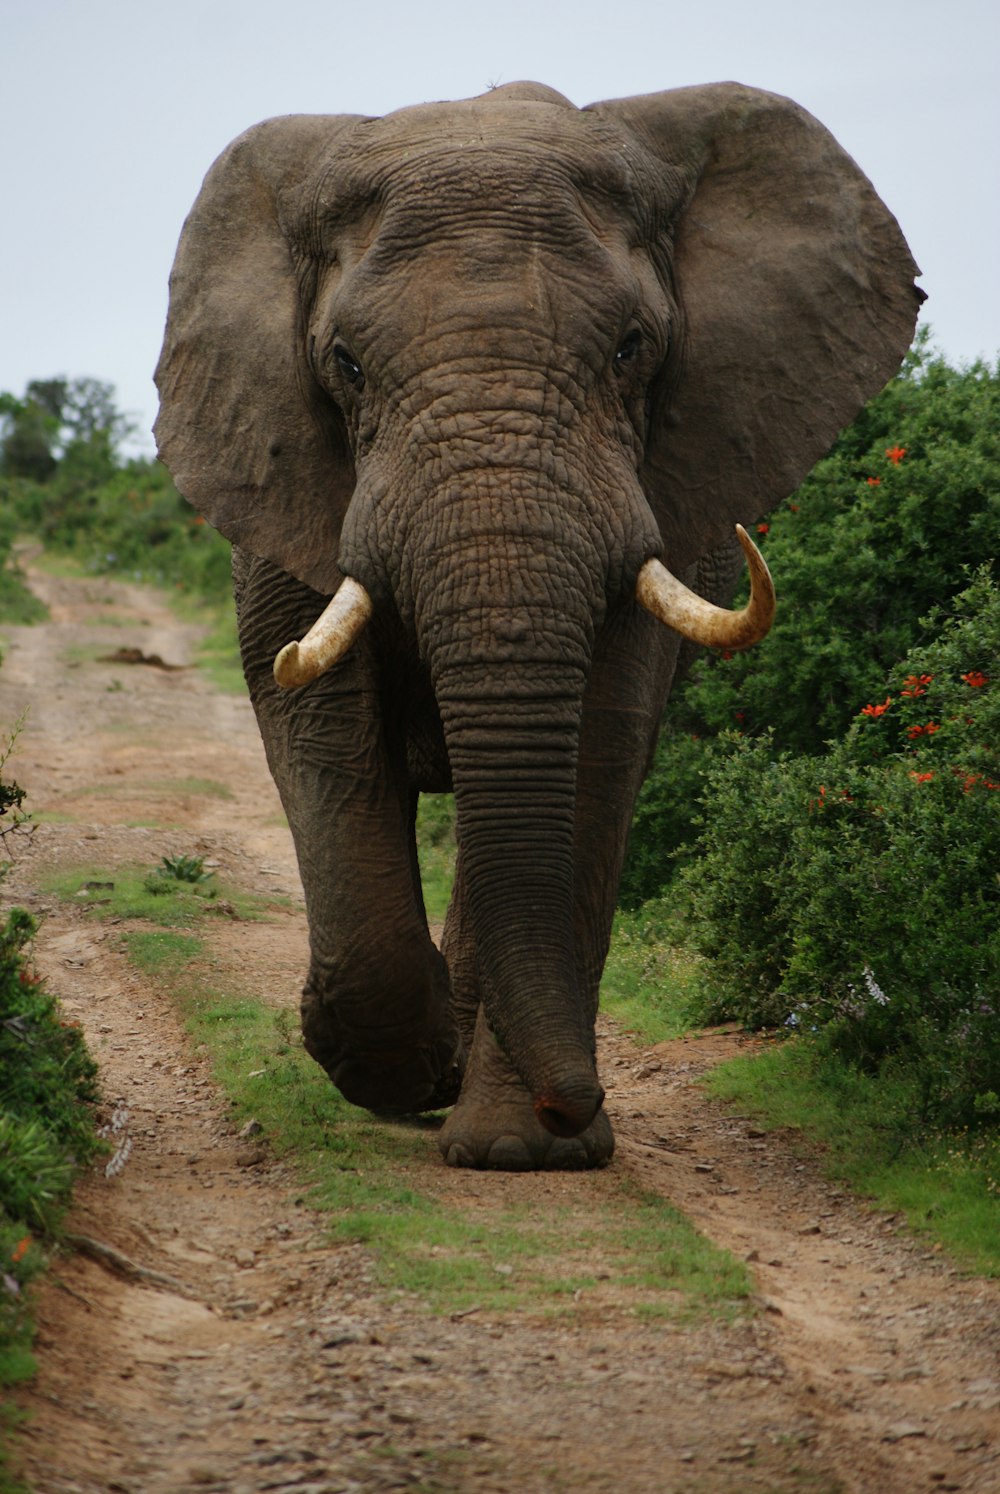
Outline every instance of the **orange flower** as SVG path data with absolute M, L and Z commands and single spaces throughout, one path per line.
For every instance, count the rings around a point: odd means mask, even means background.
M 891 697 L 887 697 L 884 703 L 880 704 L 869 704 L 862 708 L 860 714 L 874 718 L 879 717 L 889 709 L 891 702 Z
M 985 686 L 988 682 L 990 678 L 978 670 L 974 670 L 960 676 L 963 681 L 973 688 L 979 688 Z
M 881 480 L 879 477 L 869 476 L 867 479 L 867 484 L 873 487 L 881 484 Z
M 757 525 L 757 531 L 759 534 L 766 535 L 769 531 L 770 526 L 769 523 L 763 522 Z
M 28 1235 L 21 1239 L 15 1247 L 12 1253 L 11 1258 L 12 1263 L 17 1264 L 24 1256 L 32 1243 L 32 1237 Z
M 892 462 L 894 466 L 898 466 L 906 454 L 906 449 L 896 445 L 893 447 L 885 450 L 885 456 Z
M 935 775 L 932 771 L 920 773 L 911 771 L 909 775 L 915 782 L 920 783 L 931 781 Z
M 929 674 L 918 675 L 910 675 L 903 680 L 904 687 L 901 692 L 901 696 L 913 698 L 926 694 L 926 687 L 933 679 L 933 675 Z
M 796 513 L 800 511 L 800 505 L 793 503 L 789 503 L 788 507 L 791 512 Z

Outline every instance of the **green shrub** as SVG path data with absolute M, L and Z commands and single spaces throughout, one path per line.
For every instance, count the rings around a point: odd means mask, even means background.
M 863 411 L 792 497 L 767 517 L 756 536 L 774 573 L 779 602 L 776 624 L 760 646 L 735 656 L 702 655 L 668 704 L 660 747 L 638 803 L 623 886 L 625 906 L 661 895 L 691 839 L 699 781 L 719 753 L 719 737 L 728 732 L 771 737 L 775 750 L 819 755 L 844 734 L 861 705 L 874 700 L 884 680 L 909 650 L 931 642 L 935 623 L 929 612 L 965 587 L 969 569 L 990 560 L 995 576 L 1000 548 L 1000 371 L 980 363 L 959 371 L 929 353 L 924 335 L 920 336 L 902 371 Z
M 736 1016 L 751 1026 L 783 1024 L 820 1035 L 846 1059 L 869 1070 L 899 1064 L 919 1075 L 923 1117 L 944 1124 L 974 1124 L 1000 1111 L 1000 879 L 1000 591 L 984 569 L 948 611 L 927 619 L 936 641 L 911 652 L 857 716 L 843 740 L 824 759 L 775 754 L 770 741 L 739 739 L 709 775 L 696 862 L 684 872 L 698 948 L 711 959 L 701 999 L 706 1016 Z

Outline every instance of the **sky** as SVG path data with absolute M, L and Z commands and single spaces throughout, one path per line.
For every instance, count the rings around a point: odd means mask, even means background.
M 0 0 L 0 390 L 21 394 L 30 378 L 91 376 L 115 385 L 118 405 L 136 424 L 131 454 L 152 455 L 156 396 L 152 378 L 164 326 L 168 275 L 181 225 L 213 160 L 232 138 L 260 119 L 287 113 L 382 113 L 422 101 L 473 96 L 495 85 L 529 78 L 554 86 L 578 105 L 698 83 L 733 80 L 790 96 L 820 118 L 859 163 L 897 218 L 921 267 L 934 346 L 955 364 L 1000 356 L 1000 5 L 991 0 L 540 0 L 161 0 Z

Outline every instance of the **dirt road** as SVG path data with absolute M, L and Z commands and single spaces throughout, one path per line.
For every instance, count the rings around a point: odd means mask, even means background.
M 365 1248 L 323 1244 L 317 1219 L 297 1197 L 294 1181 L 259 1145 L 239 1136 L 167 1000 L 125 961 L 116 932 L 41 890 L 53 867 L 155 865 L 163 854 L 199 853 L 242 889 L 290 893 L 290 908 L 267 926 L 218 922 L 214 956 L 231 981 L 294 1010 L 305 962 L 305 925 L 293 854 L 245 699 L 216 695 L 195 671 L 101 661 L 124 646 L 188 665 L 197 638 L 147 589 L 32 574 L 52 621 L 30 629 L 0 628 L 9 650 L 0 673 L 0 725 L 31 709 L 11 767 L 44 820 L 3 893 L 43 915 L 37 961 L 99 1058 L 108 1112 L 126 1107 L 132 1151 L 119 1175 L 85 1180 L 69 1227 L 138 1262 L 145 1274 L 131 1282 L 85 1253 L 61 1259 L 40 1295 L 39 1379 L 22 1398 L 31 1418 L 22 1441 L 25 1471 L 39 1494 L 170 1494 L 419 1490 L 435 1494 L 589 1491 L 625 1494 L 833 1494 L 1000 1490 L 1000 1284 L 972 1279 L 825 1180 L 818 1163 L 708 1102 L 693 1080 L 738 1040 L 710 1035 L 641 1052 L 605 1025 L 600 1053 L 620 1149 L 610 1170 L 590 1177 L 505 1177 L 446 1171 L 430 1136 L 416 1186 L 473 1202 L 515 1191 L 531 1217 L 551 1212 L 567 1189 L 587 1189 L 595 1210 L 626 1174 L 682 1207 L 706 1235 L 752 1263 L 760 1293 L 757 1313 L 731 1324 L 670 1325 L 637 1316 L 623 1290 L 556 1319 L 478 1311 L 453 1320 L 429 1316 L 418 1301 L 378 1290 Z

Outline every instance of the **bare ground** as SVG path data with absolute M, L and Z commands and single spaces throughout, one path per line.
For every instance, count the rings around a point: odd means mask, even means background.
M 187 665 L 198 637 L 150 590 L 106 582 L 31 577 L 52 610 L 49 624 L 0 630 L 10 647 L 0 675 L 0 724 L 31 708 L 11 767 L 44 819 L 3 893 L 44 916 L 36 959 L 100 1062 L 107 1112 L 127 1107 L 133 1151 L 119 1176 L 96 1173 L 81 1185 L 69 1227 L 136 1263 L 144 1273 L 130 1280 L 84 1250 L 60 1258 L 39 1295 L 39 1378 L 21 1397 L 30 1417 L 19 1448 L 37 1494 L 150 1494 L 377 1491 L 622 1491 L 626 1494 L 1000 1491 L 1000 1284 L 972 1279 L 823 1177 L 821 1160 L 708 1101 L 695 1081 L 707 1066 L 737 1050 L 736 1035 L 708 1034 L 642 1051 L 605 1022 L 600 1053 L 620 1149 L 610 1170 L 589 1176 L 506 1176 L 447 1171 L 430 1135 L 415 1186 L 475 1209 L 512 1194 L 544 1218 L 567 1192 L 585 1190 L 596 1210 L 626 1175 L 674 1202 L 713 1240 L 751 1262 L 760 1293 L 756 1315 L 728 1324 L 666 1325 L 637 1317 L 627 1289 L 607 1280 L 560 1319 L 476 1311 L 447 1320 L 429 1315 L 418 1300 L 380 1291 L 364 1247 L 326 1245 L 290 1174 L 257 1142 L 240 1137 L 168 1001 L 124 960 L 116 933 L 42 891 L 43 876 L 57 866 L 155 864 L 163 854 L 198 851 L 243 889 L 290 893 L 289 910 L 265 926 L 217 921 L 212 957 L 231 982 L 294 1009 L 305 961 L 304 915 L 291 846 L 246 700 L 216 695 L 195 671 L 101 661 L 124 646 Z M 224 785 L 231 797 L 212 796 L 198 780 Z

